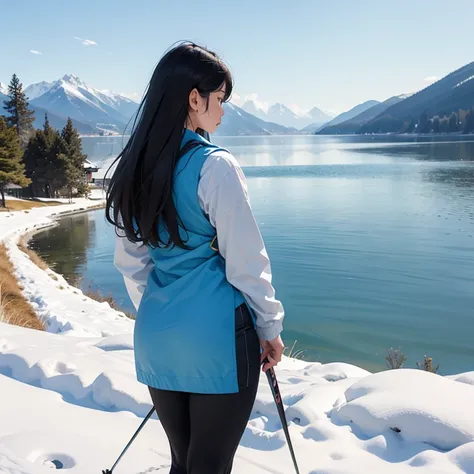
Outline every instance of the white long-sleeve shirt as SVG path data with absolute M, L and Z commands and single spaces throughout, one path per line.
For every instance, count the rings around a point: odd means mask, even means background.
M 272 340 L 280 334 L 284 317 L 284 310 L 280 301 L 275 298 L 275 291 L 272 285 L 272 277 L 270 261 L 262 237 L 251 208 L 246 180 L 240 165 L 230 153 L 218 150 L 209 156 L 202 167 L 198 189 L 199 204 L 207 216 L 212 226 L 216 228 L 219 251 L 225 260 L 226 276 L 228 281 L 241 292 L 256 316 L 256 328 L 259 338 L 266 340 Z M 123 275 L 126 287 L 134 306 L 138 309 L 146 284 L 149 273 L 153 267 L 153 263 L 145 246 L 131 242 L 123 237 L 117 237 L 114 259 L 115 266 Z

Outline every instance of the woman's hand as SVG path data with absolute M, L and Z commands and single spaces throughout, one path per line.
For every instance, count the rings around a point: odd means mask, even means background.
M 263 350 L 261 357 L 261 364 L 267 357 L 269 362 L 265 363 L 262 368 L 262 371 L 265 372 L 272 367 L 276 366 L 281 360 L 284 349 L 284 345 L 280 335 L 278 337 L 270 341 L 260 339 L 260 344 Z

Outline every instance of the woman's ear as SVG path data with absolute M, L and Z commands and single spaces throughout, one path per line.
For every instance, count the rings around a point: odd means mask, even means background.
M 189 95 L 189 106 L 194 112 L 198 112 L 199 108 L 199 94 L 196 88 L 193 88 Z

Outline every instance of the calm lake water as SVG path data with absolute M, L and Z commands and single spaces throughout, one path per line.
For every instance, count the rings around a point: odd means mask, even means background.
M 316 361 L 345 361 L 373 370 L 385 367 L 386 347 L 400 347 L 407 356 L 406 366 L 413 367 L 428 353 L 443 374 L 474 370 L 474 137 L 367 137 L 271 136 L 215 138 L 217 143 L 231 149 L 247 174 L 252 205 L 266 243 L 272 263 L 274 286 L 287 311 L 283 339 L 290 346 L 297 339 L 296 348 L 305 350 L 304 359 Z M 123 282 L 112 264 L 114 232 L 105 222 L 103 210 L 61 220 L 60 225 L 35 236 L 31 245 L 59 272 L 70 278 L 81 276 L 83 288 L 91 282 L 105 293 L 112 293 L 124 309 L 132 310 Z M 105 167 L 122 147 L 123 138 L 84 138 L 84 148 L 90 159 Z

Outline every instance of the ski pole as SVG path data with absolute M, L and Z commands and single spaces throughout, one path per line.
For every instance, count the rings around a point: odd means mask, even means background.
M 296 473 L 299 474 L 299 470 L 296 459 L 289 433 L 288 426 L 285 413 L 275 372 L 272 366 L 271 368 L 266 371 L 267 378 L 271 389 L 274 400 L 277 406 L 278 413 L 283 427 L 286 438 L 295 469 Z M 269 362 L 268 358 L 265 358 L 263 362 L 264 364 Z
M 102 474 L 113 474 L 113 471 L 120 460 L 134 440 L 143 427 L 152 415 L 155 409 L 154 407 L 153 407 L 142 422 L 137 430 L 118 458 L 114 464 L 111 469 L 102 470 Z

